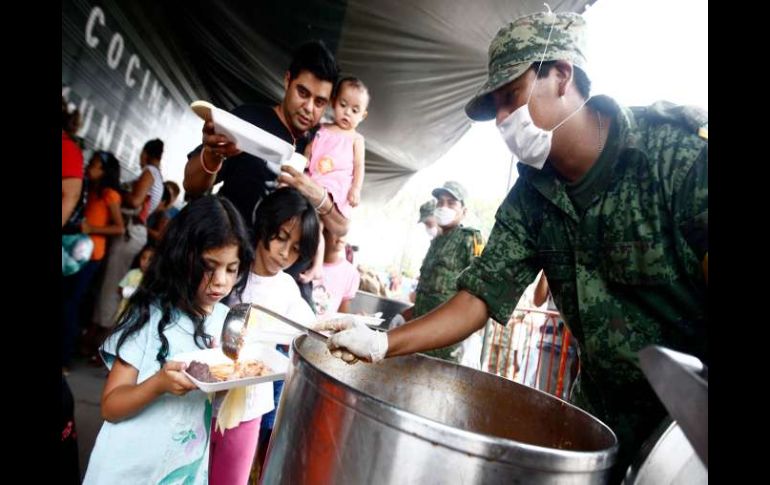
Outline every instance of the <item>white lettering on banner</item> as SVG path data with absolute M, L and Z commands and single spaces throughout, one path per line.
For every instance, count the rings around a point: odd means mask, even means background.
M 116 125 L 116 121 L 114 120 L 110 123 L 109 117 L 105 115 L 102 118 L 95 142 L 96 149 L 108 150 L 112 141 Z
M 125 64 L 125 69 L 123 80 L 127 88 L 134 88 L 138 82 L 136 72 L 145 71 L 138 94 L 138 100 L 147 102 L 147 107 L 156 115 L 164 108 L 163 113 L 165 124 L 171 123 L 171 117 L 166 115 L 165 109 L 172 113 L 174 104 L 164 103 L 166 98 L 164 88 L 154 76 L 150 85 L 151 72 L 149 68 L 143 69 L 140 57 L 136 54 L 132 53 Z M 106 28 L 106 19 L 104 11 L 99 6 L 94 6 L 91 10 L 85 28 L 85 40 L 87 45 L 92 48 L 96 48 L 100 43 L 99 29 L 94 28 L 98 25 Z M 107 48 L 106 57 L 107 65 L 113 70 L 118 69 L 121 63 L 126 45 L 124 37 L 120 32 L 113 32 Z M 100 39 L 107 38 L 103 34 Z M 155 119 L 147 122 L 159 121 Z M 149 99 L 147 96 L 149 86 Z
M 90 47 L 95 48 L 99 44 L 99 39 L 93 35 L 93 31 L 94 23 L 98 20 L 103 27 L 105 25 L 105 21 L 104 12 L 96 5 L 91 11 L 86 26 L 86 42 Z
M 134 67 L 140 67 L 140 62 L 138 57 L 134 54 L 132 54 L 128 62 L 128 66 L 126 70 L 125 80 L 126 84 L 130 87 L 134 86 L 136 81 L 131 77 L 131 73 Z
M 173 103 L 171 99 L 168 99 L 163 110 L 160 115 L 159 121 L 166 125 L 170 124 L 173 120 Z
M 150 72 L 148 70 L 145 74 L 143 81 L 142 86 L 140 90 L 139 97 L 140 100 L 144 100 L 144 96 L 149 77 Z
M 159 110 L 159 105 L 163 97 L 163 91 L 162 87 L 158 84 L 157 80 L 154 79 L 148 104 L 154 114 L 158 114 Z
M 107 62 L 110 68 L 114 70 L 118 65 L 122 56 L 124 46 L 123 37 L 118 33 L 114 33 L 109 46 L 107 56 Z
M 120 160 L 123 160 L 130 165 L 139 156 L 136 152 L 138 147 L 136 145 L 135 139 L 129 135 L 128 130 L 124 128 L 118 142 L 115 152 L 116 157 Z
M 122 123 L 119 130 L 115 121 L 110 123 L 109 118 L 97 112 L 102 117 L 96 139 L 93 145 L 96 150 L 106 150 L 111 151 L 110 145 L 114 137 L 116 129 L 121 132 L 116 148 L 113 152 L 124 168 L 121 178 L 125 180 L 129 174 L 129 171 L 134 172 L 139 171 L 138 160 L 140 148 L 137 141 L 138 137 L 131 134 L 127 123 Z M 83 122 L 77 135 L 85 138 L 93 119 L 95 107 L 87 98 L 81 98 L 79 102 L 79 109 Z M 64 87 L 61 92 L 66 102 L 73 103 L 70 99 L 72 94 L 76 99 L 78 95 L 69 87 Z
M 79 136 L 83 136 L 87 133 L 92 121 L 94 109 L 94 105 L 89 105 L 87 99 L 83 98 L 81 101 L 79 109 L 78 109 L 81 115 L 81 126 L 78 132 Z
M 82 122 L 78 134 L 90 142 L 95 150 L 112 150 L 124 168 L 124 174 L 138 171 L 138 160 L 143 145 L 142 140 L 162 136 L 179 116 L 177 104 L 149 66 L 133 48 L 130 39 L 119 29 L 112 29 L 107 22 L 105 10 L 98 6 L 92 6 L 84 27 L 84 41 L 86 46 L 99 52 L 109 69 L 98 69 L 96 76 L 104 77 L 105 84 L 111 87 L 112 94 L 119 100 L 117 104 L 98 89 L 87 88 L 89 99 L 79 97 L 77 93 L 63 86 L 62 96 L 74 95 L 79 104 Z M 108 80 L 112 78 L 111 70 L 120 77 L 127 88 L 121 89 L 120 85 L 110 85 Z

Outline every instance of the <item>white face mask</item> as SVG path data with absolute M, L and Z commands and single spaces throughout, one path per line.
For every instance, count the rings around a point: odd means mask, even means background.
M 518 108 L 501 122 L 498 127 L 504 140 L 512 153 L 523 163 L 539 170 L 543 167 L 550 152 L 553 132 L 561 126 L 584 107 L 591 97 L 589 97 L 575 110 L 560 122 L 550 131 L 537 127 L 531 117 L 527 103 Z
M 438 221 L 438 226 L 445 226 L 453 222 L 456 218 L 458 214 L 456 210 L 446 207 L 440 207 L 435 209 L 434 214 Z
M 551 149 L 552 132 L 539 128 L 533 123 L 527 103 L 512 112 L 498 127 L 505 142 L 512 153 L 523 163 L 539 170 L 543 167 Z
M 435 237 L 438 233 L 439 228 L 436 226 L 431 227 L 425 226 L 426 232 L 430 238 L 431 239 L 435 238 Z

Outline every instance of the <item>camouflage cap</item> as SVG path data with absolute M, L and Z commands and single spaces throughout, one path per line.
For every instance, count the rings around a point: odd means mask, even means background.
M 435 188 L 432 192 L 432 195 L 437 198 L 438 198 L 441 193 L 445 192 L 451 195 L 456 199 L 464 204 L 466 199 L 467 195 L 466 189 L 459 183 L 455 181 L 446 181 L 442 187 Z
M 418 223 L 422 223 L 430 216 L 432 216 L 434 211 L 436 207 L 436 202 L 433 198 L 420 206 L 419 212 L 420 216 L 419 215 Z
M 564 13 L 541 12 L 518 18 L 499 30 L 489 46 L 488 80 L 465 106 L 466 115 L 474 120 L 481 121 L 489 120 L 495 118 L 495 110 L 492 101 L 491 93 L 500 87 L 518 78 L 534 63 L 539 62 L 545 50 L 544 62 L 564 59 L 585 70 L 586 60 L 584 55 L 585 47 L 585 19 L 579 14 L 570 12 Z M 553 23 L 553 30 L 548 41 L 549 31 Z

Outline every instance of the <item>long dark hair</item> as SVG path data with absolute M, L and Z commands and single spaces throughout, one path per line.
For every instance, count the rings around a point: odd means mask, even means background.
M 106 188 L 110 188 L 116 191 L 120 192 L 120 180 L 121 168 L 118 160 L 113 153 L 106 151 L 96 151 L 92 156 L 91 160 L 98 157 L 101 162 L 104 173 L 103 177 L 95 184 L 91 184 L 90 186 L 95 188 L 99 197 L 102 197 L 103 191 Z
M 157 325 L 161 346 L 156 358 L 161 365 L 165 363 L 169 348 L 164 329 L 177 320 L 179 311 L 188 316 L 194 324 L 194 341 L 199 348 L 206 348 L 211 346 L 211 336 L 204 332 L 205 311 L 196 301 L 197 290 L 206 272 L 203 257 L 204 252 L 233 244 L 238 246 L 239 268 L 235 288 L 240 294 L 245 286 L 249 269 L 253 261 L 253 248 L 242 218 L 233 204 L 226 199 L 209 194 L 188 204 L 169 224 L 166 231 L 136 292 L 132 295 L 112 333 L 122 332 L 117 343 L 116 355 L 126 339 L 149 323 L 151 306 L 155 305 L 161 309 L 162 315 Z
M 308 200 L 294 188 L 285 187 L 276 190 L 263 199 L 255 212 L 254 218 L 255 222 L 254 229 L 255 238 L 254 247 L 261 243 L 268 250 L 270 241 L 278 236 L 281 225 L 297 216 L 301 231 L 299 261 L 305 261 L 312 260 L 317 250 L 319 237 L 319 222 L 314 208 Z

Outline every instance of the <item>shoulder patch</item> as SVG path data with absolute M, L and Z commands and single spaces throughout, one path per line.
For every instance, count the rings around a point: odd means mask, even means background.
M 473 248 L 473 256 L 476 257 L 480 255 L 483 251 L 485 245 L 480 230 L 472 227 L 461 227 L 464 231 L 472 236 Z

